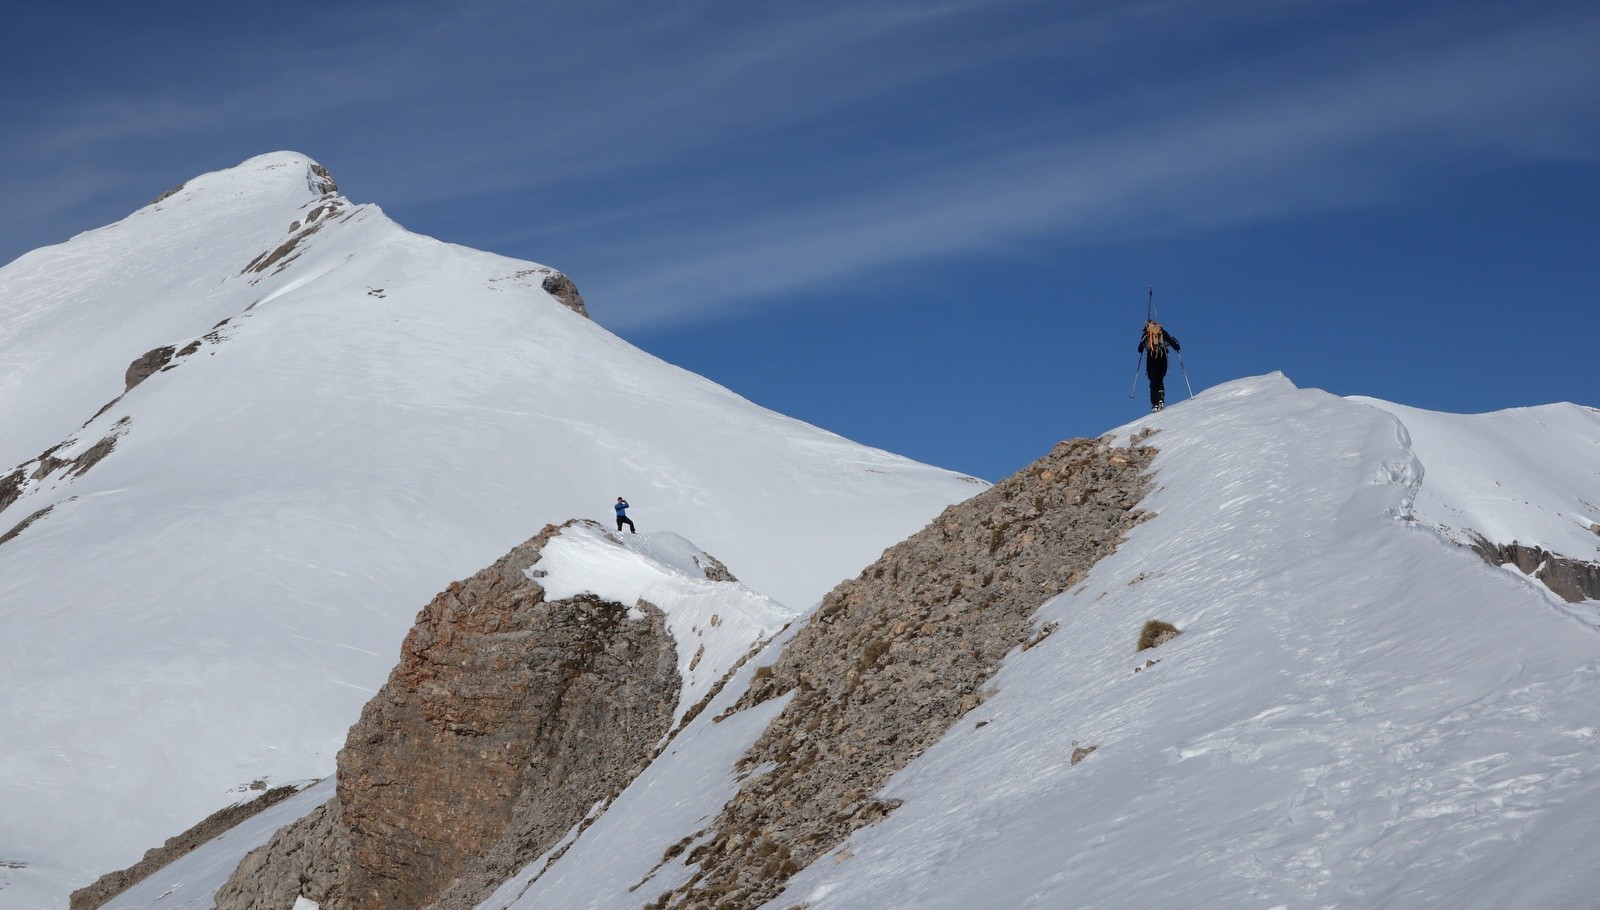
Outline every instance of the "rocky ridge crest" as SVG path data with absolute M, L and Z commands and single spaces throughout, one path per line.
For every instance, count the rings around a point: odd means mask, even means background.
M 1141 433 L 1125 448 L 1104 439 L 1060 442 L 1047 456 L 970 500 L 949 507 L 925 529 L 890 549 L 861 575 L 832 591 L 772 666 L 760 667 L 736 711 L 791 692 L 794 697 L 740 762 L 747 781 L 715 820 L 686 844 L 692 876 L 647 907 L 728 910 L 759 907 L 779 894 L 788 878 L 843 841 L 852 831 L 881 819 L 897 806 L 877 796 L 889 778 L 939 739 L 957 720 L 993 694 L 985 688 L 1008 652 L 1033 646 L 1055 628 L 1034 626 L 1033 616 L 1041 604 L 1080 581 L 1095 563 L 1118 547 L 1127 531 L 1150 516 L 1137 506 L 1153 484 L 1145 472 L 1156 452 Z
M 661 611 L 648 604 L 622 605 L 584 594 L 552 603 L 526 571 L 561 528 L 553 525 L 467 580 L 453 583 L 420 613 L 388 682 L 364 709 L 338 758 L 337 797 L 247 857 L 216 897 L 217 910 L 283 910 L 303 894 L 329 910 L 411 910 L 428 906 L 471 906 L 504 878 L 549 848 L 597 803 L 620 791 L 641 770 L 670 726 L 680 689 L 676 649 Z

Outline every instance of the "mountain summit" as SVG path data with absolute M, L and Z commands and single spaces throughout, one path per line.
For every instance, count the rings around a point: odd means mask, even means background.
M 0 725 L 0 906 L 64 907 L 67 892 L 258 788 L 328 776 L 344 732 L 385 678 L 416 610 L 447 584 L 488 564 L 546 524 L 584 515 L 607 521 L 616 496 L 628 496 L 641 532 L 672 531 L 715 553 L 744 584 L 798 611 L 941 510 L 987 485 L 858 444 L 767 410 L 634 348 L 591 321 L 575 284 L 556 270 L 409 234 L 372 205 L 351 203 L 312 159 L 284 151 L 194 179 L 119 222 L 23 256 L 0 270 Z

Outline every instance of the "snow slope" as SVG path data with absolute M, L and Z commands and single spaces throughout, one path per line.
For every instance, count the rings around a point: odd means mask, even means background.
M 641 352 L 555 301 L 540 285 L 551 270 L 409 234 L 372 207 L 327 194 L 308 158 L 277 152 L 201 178 L 119 223 L 26 255 L 0 270 L 0 472 L 26 465 L 20 499 L 0 513 L 0 533 L 50 507 L 0 549 L 0 908 L 65 906 L 65 894 L 235 799 L 250 781 L 285 782 L 329 775 L 347 727 L 388 672 L 414 613 L 449 582 L 477 571 L 547 524 L 585 515 L 608 521 L 615 496 L 628 496 L 641 532 L 675 531 L 718 556 L 744 584 L 791 608 L 802 608 L 981 482 L 910 462 L 775 414 Z M 129 363 L 161 345 L 190 351 L 119 398 Z M 37 460 L 44 451 L 67 460 L 116 435 L 113 452 L 81 474 Z
M 1496 488 L 1519 507 L 1515 532 L 1549 546 L 1577 503 L 1597 501 L 1593 460 L 1572 458 L 1600 443 L 1594 410 L 1568 405 L 1487 415 L 1444 415 L 1297 388 L 1276 375 L 1232 382 L 1116 431 L 1121 438 L 1154 426 L 1156 489 L 1142 505 L 1157 513 L 1074 589 L 1043 604 L 1039 618 L 1061 626 L 1033 649 L 1010 654 L 993 682 L 999 691 L 890 782 L 885 794 L 905 804 L 799 874 L 769 910 L 842 908 L 1455 907 L 1588 907 L 1600 882 L 1592 818 L 1599 812 L 1600 602 L 1565 604 L 1525 576 L 1487 565 L 1437 526 L 1446 509 L 1458 534 L 1507 511 L 1480 505 Z M 740 785 L 731 768 L 787 700 L 779 698 L 712 723 L 799 628 L 793 625 L 739 674 L 634 783 L 556 859 L 535 861 L 482 904 L 484 910 L 635 909 L 687 877 L 682 857 L 663 863 L 667 849 L 703 828 Z M 1178 624 L 1184 633 L 1155 651 L 1133 652 L 1140 625 L 1153 617 Z
M 1277 375 L 1230 383 L 1117 432 L 1155 426 L 1157 490 L 1144 503 L 1157 514 L 1077 587 L 1043 605 L 1040 618 L 1062 624 L 1042 645 L 1010 655 L 994 682 L 1000 691 L 894 779 L 884 793 L 905 805 L 799 875 L 768 908 L 904 908 L 1581 906 L 1592 902 L 1600 853 L 1589 819 L 1600 810 L 1600 764 L 1594 706 L 1600 698 L 1600 604 L 1565 605 L 1525 577 L 1490 567 L 1411 514 L 1415 502 L 1457 502 L 1468 489 L 1447 465 L 1453 453 L 1494 451 L 1541 481 L 1522 497 L 1552 515 L 1575 495 L 1594 501 L 1593 462 L 1568 459 L 1600 441 L 1592 410 L 1565 406 L 1547 410 L 1537 432 L 1480 435 L 1495 420 L 1430 415 L 1297 389 Z M 740 726 L 723 731 L 702 716 L 548 871 L 535 864 L 481 906 L 489 910 L 636 908 L 687 875 L 680 859 L 650 873 L 664 850 L 711 819 L 737 785 L 728 769 L 759 732 Z M 1133 653 L 1140 625 L 1152 617 L 1176 623 L 1184 634 L 1156 651 Z M 1413 444 L 1449 429 L 1477 448 L 1423 446 L 1445 480 L 1435 490 Z M 1481 455 L 1466 473 L 1497 463 Z M 1074 766 L 1078 746 L 1095 749 Z
M 1371 399 L 1356 398 L 1395 415 L 1407 430 L 1410 447 L 1425 469 L 1427 481 L 1419 491 L 1415 505 L 1416 519 L 1434 526 L 1454 540 L 1469 544 L 1474 533 L 1498 545 L 1518 542 L 1582 561 L 1600 561 L 1600 410 L 1568 403 L 1474 415 L 1440 414 Z
M 1514 440 L 1478 432 L 1495 423 L 1379 407 L 1294 388 L 1278 376 L 1231 383 L 1138 424 L 1158 427 L 1157 490 L 1145 503 L 1158 514 L 1076 589 L 1048 603 L 1040 615 L 1062 625 L 1042 646 L 1010 658 L 996 680 L 1001 693 L 898 777 L 888 790 L 906 806 L 847 846 L 853 857 L 807 869 L 775 907 L 806 899 L 813 910 L 848 907 L 1150 907 L 1154 906 L 1541 907 L 1588 905 L 1600 880 L 1600 851 L 1584 818 L 1600 810 L 1600 768 L 1594 706 L 1600 698 L 1600 643 L 1595 602 L 1573 610 L 1525 579 L 1491 568 L 1409 517 L 1414 500 L 1447 501 L 1463 491 L 1445 464 L 1467 450 L 1429 449 L 1447 479 L 1436 496 L 1411 442 L 1447 427 L 1486 447 Z M 1591 412 L 1555 408 L 1542 432 L 1515 439 L 1518 463 L 1543 482 L 1526 497 L 1592 480 L 1592 463 L 1567 462 L 1561 439 L 1600 440 Z M 1174 622 L 1185 633 L 1156 652 L 1132 653 L 1137 629 L 1148 617 Z M 1075 767 L 1067 760 L 1078 742 L 1098 748 Z
M 278 829 L 303 816 L 333 797 L 336 783 L 330 778 L 313 785 L 290 798 L 261 812 L 160 870 L 158 874 L 137 883 L 105 904 L 102 910 L 143 910 L 158 906 L 164 910 L 199 910 L 213 907 L 212 896 L 247 853 L 265 844 Z

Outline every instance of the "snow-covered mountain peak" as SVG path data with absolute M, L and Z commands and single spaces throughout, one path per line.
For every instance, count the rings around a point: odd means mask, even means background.
M 294 151 L 279 151 L 253 157 L 235 166 L 203 174 L 163 194 L 149 206 L 162 211 L 199 203 L 211 198 L 222 197 L 247 205 L 260 200 L 303 204 L 338 192 L 338 187 L 331 174 L 312 158 Z
M 239 166 L 202 175 L 117 222 L 27 254 L 0 270 L 0 407 L 7 415 L 7 431 L 0 439 L 0 467 L 18 464 L 66 438 L 129 388 L 124 372 L 139 357 L 168 345 L 178 349 L 219 331 L 271 297 L 308 285 L 328 269 L 287 269 L 315 246 L 347 250 L 370 244 L 370 239 L 346 235 L 328 244 L 329 236 L 391 225 L 374 206 L 355 206 L 339 195 L 325 171 L 307 156 L 283 152 L 253 158 Z

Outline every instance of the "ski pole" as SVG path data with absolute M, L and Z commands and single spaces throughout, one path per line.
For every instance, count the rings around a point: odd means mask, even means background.
M 1192 386 L 1190 383 L 1181 353 L 1181 350 L 1177 351 L 1180 364 L 1180 368 L 1184 376 L 1186 385 L 1189 393 L 1189 398 L 1193 398 Z
M 1137 387 L 1137 376 L 1139 368 L 1142 364 L 1144 356 L 1143 351 L 1139 351 L 1136 367 L 1130 390 L 1129 398 L 1132 399 Z

